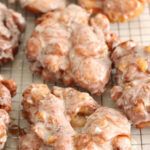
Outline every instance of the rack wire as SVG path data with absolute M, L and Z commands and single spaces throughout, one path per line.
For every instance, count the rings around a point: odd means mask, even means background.
M 10 133 L 9 134 L 7 142 L 5 148 L 5 150 L 15 150 L 17 149 L 18 141 L 19 130 L 18 126 L 22 128 L 26 128 L 27 124 L 25 120 L 23 119 L 21 111 L 22 107 L 21 106 L 22 93 L 26 86 L 27 87 L 29 84 L 34 83 L 41 83 L 45 82 L 43 81 L 38 77 L 33 75 L 30 70 L 29 68 L 29 64 L 25 57 L 24 50 L 24 46 L 25 48 L 26 41 L 30 35 L 32 30 L 34 27 L 34 21 L 36 17 L 32 14 L 21 9 L 20 9 L 19 5 L 12 5 L 8 4 L 7 0 L 0 0 L 0 1 L 4 3 L 9 7 L 14 9 L 22 13 L 26 19 L 27 23 L 26 31 L 22 37 L 21 44 L 19 49 L 19 53 L 18 53 L 14 62 L 6 65 L 0 68 L 0 73 L 7 78 L 11 78 L 15 80 L 17 84 L 18 87 L 17 94 L 14 98 L 13 103 L 13 110 L 10 114 L 12 122 L 11 124 L 14 126 L 14 131 Z M 147 5 L 143 14 L 138 18 L 130 22 L 121 24 L 113 24 L 112 23 L 111 28 L 114 32 L 118 33 L 121 38 L 126 40 L 131 39 L 132 39 L 143 45 L 150 45 L 150 4 L 149 6 Z M 138 148 L 138 150 L 150 150 L 150 128 L 139 130 L 132 127 L 133 144 L 133 148 Z M 95 99 L 99 99 L 102 105 L 111 107 L 115 107 L 113 103 L 110 98 L 110 90 L 109 86 L 108 89 L 102 96 L 98 98 Z

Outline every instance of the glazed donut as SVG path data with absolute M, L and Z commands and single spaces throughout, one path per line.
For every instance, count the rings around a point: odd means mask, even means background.
M 21 150 L 29 149 L 34 150 L 41 148 L 41 150 L 46 150 L 50 148 L 57 150 L 63 149 L 64 150 L 96 150 L 96 147 L 100 149 L 105 147 L 105 150 L 112 150 L 112 146 L 115 149 L 130 150 L 131 146 L 130 133 L 130 124 L 126 118 L 119 112 L 110 108 L 100 107 L 96 102 L 89 94 L 84 92 L 80 92 L 72 88 L 51 87 L 53 88 L 49 89 L 45 84 L 32 84 L 24 91 L 22 104 L 23 106 L 23 113 L 25 117 L 31 124 L 31 131 L 28 133 L 20 137 L 19 148 Z
M 10 121 L 9 115 L 8 114 L 4 109 L 0 109 L 0 150 L 2 150 L 3 149 L 7 139 L 7 128 Z
M 3 79 L 3 78 L 0 74 L 0 109 L 3 109 L 8 112 L 11 111 L 12 101 L 12 97 L 16 94 L 16 90 L 17 88 L 16 83 L 12 80 Z
M 0 150 L 3 149 L 7 139 L 7 128 L 10 121 L 10 119 L 8 113 L 11 109 L 12 105 L 11 102 L 12 104 L 12 97 L 15 95 L 16 91 L 16 84 L 15 82 L 11 80 L 6 80 L 2 78 L 4 77 L 0 76 Z
M 72 88 L 67 88 L 53 87 L 50 92 L 49 88 L 45 85 L 41 84 L 33 84 L 26 89 L 23 95 L 24 98 L 22 103 L 23 105 L 23 107 L 24 115 L 27 116 L 27 120 L 32 123 L 36 122 L 36 118 L 35 118 L 33 110 L 38 111 L 35 109 L 40 109 L 34 104 L 30 105 L 31 97 L 37 101 L 38 102 L 43 99 L 47 99 L 47 101 L 49 101 L 44 103 L 48 103 L 51 98 L 53 102 L 53 99 L 62 99 L 61 103 L 63 103 L 65 107 L 66 111 L 67 118 L 73 125 L 74 126 L 80 127 L 83 119 L 83 121 L 84 121 L 88 115 L 89 115 L 95 111 L 97 107 L 97 104 L 93 99 L 88 93 L 80 92 Z M 74 120 L 77 119 L 81 119 L 81 123 L 77 124 Z M 42 106 L 40 103 L 36 105 L 41 105 L 38 107 L 44 107 L 46 106 Z M 49 97 L 50 94 L 53 97 Z M 65 109 L 61 106 L 62 108 L 60 109 Z M 59 102 L 61 100 L 57 101 Z
M 0 64 L 6 63 L 14 60 L 14 57 L 18 50 L 19 42 L 20 37 L 22 32 L 24 31 L 25 27 L 25 21 L 21 14 L 20 14 L 16 12 L 11 9 L 9 9 L 4 5 L 1 2 L 0 5 Z
M 25 90 L 25 91 L 23 95 L 23 111 L 26 117 L 33 125 L 32 129 L 37 136 L 42 140 L 44 144 L 49 145 L 54 147 L 54 149 L 72 149 L 72 138 L 75 133 L 70 123 L 71 122 L 74 126 L 78 127 L 83 126 L 84 123 L 86 119 L 86 116 L 92 113 L 96 108 L 96 103 L 89 95 L 85 93 L 81 93 L 71 88 L 64 89 L 55 87 L 52 90 L 54 94 L 52 94 L 46 85 L 34 85 L 34 84 Z M 76 100 L 74 96 L 78 96 Z M 55 93 L 58 97 L 54 96 Z M 64 99 L 60 99 L 59 97 L 63 98 Z
M 77 150 L 85 150 L 83 149 L 90 150 L 131 150 L 130 124 L 127 119 L 126 117 L 125 117 L 119 112 L 113 109 L 104 107 L 100 107 L 90 116 L 88 117 L 87 121 L 80 134 L 76 136 L 75 140 L 75 144 L 77 148 Z
M 14 3 L 15 1 L 19 1 L 22 7 L 34 13 L 45 13 L 51 10 L 62 9 L 66 7 L 64 6 L 66 6 L 68 2 L 67 1 L 69 0 L 9 0 L 10 3 Z
M 149 127 L 150 125 L 150 100 L 149 102 L 150 94 L 149 96 L 150 90 L 150 47 L 148 46 L 143 47 L 136 44 L 135 42 L 131 41 L 127 41 L 120 44 L 115 48 L 113 53 L 112 54 L 112 59 L 114 62 L 116 69 L 116 83 L 117 85 L 113 87 L 112 92 L 112 99 L 116 101 L 117 105 L 124 110 L 128 117 L 133 123 L 136 127 L 140 128 Z
M 128 21 L 140 15 L 142 12 L 144 8 L 145 0 L 78 0 L 79 4 L 83 7 L 89 10 L 91 10 L 95 13 L 100 12 L 104 14 L 108 17 L 111 22 L 123 22 Z
M 26 50 L 26 54 L 28 59 L 31 63 L 31 69 L 34 73 L 38 73 L 45 79 L 43 80 L 56 81 L 61 80 L 64 84 L 69 85 L 74 84 L 81 87 L 85 89 L 93 94 L 100 94 L 104 92 L 105 86 L 109 80 L 111 69 L 111 62 L 109 56 L 108 45 L 110 49 L 115 42 L 117 38 L 111 36 L 109 20 L 101 14 L 95 15 L 97 16 L 92 16 L 80 7 L 72 4 L 63 10 L 51 12 L 47 13 L 37 20 L 37 25 L 28 41 Z

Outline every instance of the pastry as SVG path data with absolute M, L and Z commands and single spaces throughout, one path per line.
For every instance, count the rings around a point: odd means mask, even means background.
M 112 98 L 122 110 L 126 113 L 128 117 L 136 127 L 140 128 L 149 127 L 150 125 L 150 100 L 149 102 L 150 96 L 150 47 L 148 46 L 140 46 L 135 43 L 135 42 L 131 41 L 127 41 L 120 44 L 115 48 L 113 53 L 112 54 L 112 59 L 114 62 L 116 69 L 116 75 L 115 73 L 116 81 L 116 85 L 113 87 L 112 92 Z
M 25 27 L 25 21 L 21 14 L 20 14 L 16 12 L 11 9 L 8 9 L 4 4 L 0 3 L 0 64 L 6 63 L 14 60 L 14 57 L 18 50 L 20 37 L 22 32 L 24 31 Z
M 7 139 L 7 128 L 10 121 L 9 115 L 8 114 L 4 109 L 0 109 L 0 142 L 1 140 L 0 145 L 0 150 L 2 150 L 3 149 Z
M 63 9 L 67 4 L 67 0 L 8 0 L 12 3 L 16 2 L 14 1 L 19 1 L 22 7 L 34 13 L 45 13 L 51 10 L 59 9 Z
M 83 7 L 89 10 L 91 10 L 95 13 L 100 12 L 104 14 L 108 17 L 111 22 L 123 22 L 128 21 L 138 16 L 142 13 L 144 8 L 145 0 L 78 0 L 79 4 Z
M 92 113 L 96 108 L 96 102 L 89 96 L 90 95 L 85 93 L 81 93 L 71 88 L 65 89 L 55 87 L 51 92 L 48 87 L 45 85 L 34 85 L 34 84 L 25 90 L 25 91 L 23 95 L 23 111 L 25 115 L 25 116 L 33 125 L 32 129 L 35 134 L 42 140 L 44 144 L 49 145 L 54 147 L 54 149 L 61 149 L 59 148 L 71 150 L 73 146 L 73 137 L 75 133 L 74 129 L 72 128 L 71 123 L 75 126 L 78 127 L 83 126 L 84 123 L 86 119 L 86 116 Z M 74 96 L 78 96 L 76 100 Z M 55 93 L 58 97 L 54 96 Z M 64 99 L 62 99 L 58 98 L 60 97 Z
M 50 103 L 49 105 L 51 106 L 48 107 L 52 107 L 51 105 L 53 105 L 49 102 L 57 101 L 55 103 L 59 102 L 53 106 L 58 108 L 60 104 L 60 108 L 55 112 L 58 113 L 59 109 L 62 109 L 61 112 L 64 112 L 64 108 L 66 111 L 67 118 L 75 127 L 79 127 L 82 125 L 81 123 L 77 124 L 79 122 L 75 122 L 75 119 L 81 119 L 81 122 L 85 120 L 87 116 L 94 112 L 95 111 L 97 107 L 97 103 L 94 100 L 88 93 L 80 92 L 72 88 L 67 88 L 53 87 L 50 91 L 49 89 L 46 85 L 42 84 L 33 84 L 27 88 L 24 92 L 23 97 L 23 102 L 22 102 L 24 110 L 23 108 L 23 110 L 24 114 L 29 122 L 33 123 L 37 121 L 35 114 L 35 112 L 39 111 L 37 109 L 43 110 L 43 113 L 43 114 L 47 115 L 44 112 L 46 109 L 45 107 L 48 106 L 48 103 Z M 35 102 L 35 105 L 33 102 L 31 105 L 30 101 L 36 99 L 34 102 Z M 42 111 L 41 114 L 40 111 L 37 115 L 38 118 L 40 114 L 42 115 Z M 51 114 L 52 108 L 48 110 L 51 111 L 47 114 Z M 40 101 L 45 98 L 44 102 Z M 60 101 L 61 98 L 64 101 Z M 42 108 L 37 108 L 40 107 Z M 51 115 L 54 116 L 56 115 Z
M 65 84 L 69 85 L 73 84 L 81 87 L 94 94 L 100 95 L 104 90 L 107 83 L 109 79 L 111 70 L 111 60 L 110 62 L 108 47 L 110 48 L 116 41 L 115 37 L 111 35 L 108 18 L 101 14 L 92 16 L 80 7 L 72 4 L 66 8 L 60 11 L 49 12 L 41 17 L 37 20 L 37 24 L 31 36 L 28 41 L 26 50 L 26 54 L 28 59 L 31 63 L 31 70 L 35 73 L 40 74 L 44 79 L 52 82 L 60 80 Z
M 45 150 L 51 149 L 58 150 L 62 149 L 65 150 L 98 150 L 96 149 L 109 150 L 116 149 L 129 150 L 131 149 L 130 130 L 130 124 L 126 117 L 119 112 L 113 109 L 104 107 L 100 107 L 96 102 L 89 94 L 84 92 L 80 92 L 72 88 L 51 87 L 53 88 L 49 89 L 45 84 L 32 84 L 24 91 L 22 105 L 23 103 L 23 113 L 25 117 L 31 124 L 31 130 L 26 134 L 20 137 L 19 148 L 21 150 L 29 149 L 34 150 L 40 149 Z
M 81 133 L 76 136 L 75 141 L 76 149 L 79 150 L 131 150 L 131 145 L 130 128 L 130 124 L 128 120 L 119 112 L 113 109 L 104 107 L 100 107 L 90 116 L 88 118 L 86 123 L 81 132 Z
M 16 83 L 12 80 L 7 80 L 2 78 L 4 77 L 0 76 L 0 109 L 3 109 L 8 112 L 12 110 L 11 105 L 12 107 L 12 97 L 16 94 L 16 90 L 17 88 Z
M 12 80 L 7 80 L 2 78 L 4 77 L 0 76 L 0 150 L 3 149 L 7 139 L 7 131 L 8 125 L 10 121 L 10 119 L 8 113 L 11 109 L 12 97 L 15 95 L 16 91 L 16 85 L 14 81 Z

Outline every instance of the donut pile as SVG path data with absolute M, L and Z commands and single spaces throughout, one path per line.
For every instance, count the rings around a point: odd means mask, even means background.
M 77 1 L 82 7 L 75 4 L 69 4 L 67 0 L 19 0 L 22 7 L 34 13 L 45 13 L 36 20 L 35 27 L 28 40 L 25 49 L 26 56 L 30 64 L 31 71 L 39 75 L 44 79 L 52 83 L 61 83 L 66 86 L 74 86 L 74 88 L 68 87 L 64 88 L 54 86 L 50 88 L 44 84 L 32 84 L 27 87 L 23 93 L 23 98 L 22 102 L 24 118 L 28 121 L 30 128 L 28 132 L 20 136 L 19 141 L 19 150 L 131 150 L 131 124 L 138 128 L 150 127 L 150 46 L 141 46 L 133 41 L 123 41 L 114 33 L 110 29 L 110 22 L 121 22 L 128 21 L 142 13 L 147 0 L 81 0 Z M 25 20 L 22 15 L 0 3 L 0 65 L 13 60 L 19 46 L 20 37 L 25 28 Z M 3 79 L 0 75 L 0 149 L 3 149 L 5 143 L 7 138 L 7 129 L 10 121 L 8 112 L 11 111 L 12 99 L 16 92 L 16 85 L 14 81 Z M 87 92 L 96 95 L 101 95 L 105 90 L 111 76 L 112 71 L 114 81 L 111 93 L 111 97 L 123 113 L 111 108 L 100 106 Z M 76 88 L 87 91 L 83 92 L 75 89 Z

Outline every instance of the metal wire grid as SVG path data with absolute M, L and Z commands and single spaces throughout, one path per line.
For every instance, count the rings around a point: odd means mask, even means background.
M 26 41 L 30 35 L 33 28 L 34 28 L 34 24 L 35 16 L 32 14 L 23 10 L 17 5 L 12 5 L 8 4 L 7 0 L 0 0 L 1 2 L 5 3 L 9 7 L 14 9 L 22 13 L 26 19 L 27 23 L 26 31 L 22 37 L 22 42 L 19 49 L 19 53 L 18 53 L 14 62 L 6 65 L 0 68 L 0 73 L 7 78 L 11 78 L 15 80 L 16 82 L 18 87 L 17 94 L 14 98 L 13 103 L 13 110 L 10 114 L 12 122 L 13 125 L 17 125 L 21 127 L 21 128 L 25 128 L 27 127 L 27 123 L 23 118 L 21 112 L 21 105 L 22 93 L 26 86 L 27 87 L 29 84 L 34 83 L 43 83 L 42 79 L 38 77 L 33 75 L 32 74 L 29 69 L 29 64 L 25 57 L 24 53 L 24 49 L 26 42 Z M 118 33 L 121 38 L 126 40 L 131 39 L 132 39 L 144 45 L 146 45 L 150 44 L 150 6 L 147 6 L 143 14 L 138 18 L 130 22 L 122 24 L 113 24 L 112 23 L 111 28 L 114 32 Z M 132 129 L 132 133 L 133 139 L 136 141 L 133 141 L 133 147 L 137 148 L 140 150 L 150 150 L 150 128 L 140 130 L 133 128 Z M 5 150 L 15 150 L 17 149 L 18 141 L 18 133 L 16 134 L 15 132 L 15 135 L 9 134 L 9 135 L 5 148 Z M 110 96 L 110 89 L 108 86 L 108 90 L 100 97 L 96 97 L 96 98 L 102 105 L 111 107 L 115 107 L 114 103 L 111 101 Z

